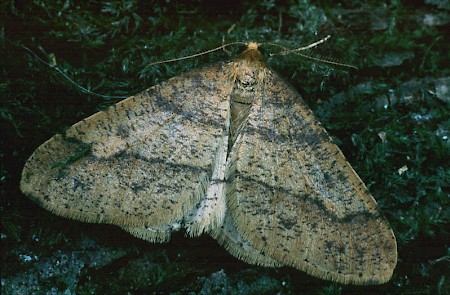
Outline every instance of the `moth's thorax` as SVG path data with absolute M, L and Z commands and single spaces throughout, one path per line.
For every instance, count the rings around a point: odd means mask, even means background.
M 236 102 L 249 103 L 253 101 L 255 95 L 262 85 L 266 72 L 266 67 L 263 61 L 263 57 L 261 53 L 258 49 L 256 43 L 249 43 L 246 50 L 240 54 L 240 56 L 232 63 L 232 77 L 234 81 L 233 98 Z
M 233 86 L 230 98 L 230 114 L 231 122 L 230 127 L 229 146 L 230 150 L 234 143 L 251 110 L 251 106 L 260 94 L 266 73 L 266 67 L 263 61 L 262 55 L 258 49 L 256 43 L 249 43 L 246 50 L 240 54 L 240 55 L 236 60 L 232 62 L 232 72 Z

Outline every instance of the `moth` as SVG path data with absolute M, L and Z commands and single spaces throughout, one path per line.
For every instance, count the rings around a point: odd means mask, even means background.
M 297 92 L 265 64 L 257 43 L 249 42 L 245 50 L 234 60 L 194 70 L 147 89 L 77 123 L 61 134 L 57 134 L 37 148 L 25 164 L 20 185 L 22 192 L 44 208 L 58 215 L 86 222 L 114 224 L 140 238 L 153 242 L 167 242 L 172 232 L 183 229 L 192 237 L 207 232 L 233 255 L 249 263 L 273 267 L 290 266 L 320 278 L 346 284 L 382 284 L 391 278 L 397 259 L 396 239 L 387 221 L 379 212 L 376 202 L 356 173 Z

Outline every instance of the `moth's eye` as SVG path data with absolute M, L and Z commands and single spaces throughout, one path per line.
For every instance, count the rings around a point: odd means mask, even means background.
M 239 45 L 239 52 L 241 52 L 245 51 L 248 47 L 248 45 L 246 44 L 241 44 L 243 45 Z

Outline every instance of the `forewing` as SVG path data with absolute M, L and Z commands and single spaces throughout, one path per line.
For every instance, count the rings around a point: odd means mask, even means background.
M 181 222 L 177 221 L 179 222 L 174 222 L 169 224 L 165 224 L 156 226 L 148 227 L 140 226 L 142 227 L 128 227 L 122 226 L 122 229 L 126 231 L 132 235 L 138 238 L 143 239 L 150 242 L 158 242 L 163 243 L 169 241 L 172 233 L 178 231 L 181 227 Z
M 138 95 L 129 98 L 70 127 L 64 134 L 55 136 L 40 146 L 27 161 L 22 173 L 21 190 L 45 208 L 59 215 L 84 221 L 110 223 L 125 227 L 160 226 L 179 220 L 202 198 L 209 183 L 218 147 L 225 133 L 225 123 L 229 106 L 229 99 L 226 93 L 228 78 L 221 65 L 190 72 L 153 87 Z
M 312 275 L 344 283 L 365 284 L 383 283 L 390 278 L 396 263 L 396 243 L 394 235 L 387 222 L 380 214 L 375 201 L 336 145 L 334 145 L 326 132 L 314 118 L 310 110 L 295 91 L 273 72 L 267 71 L 262 97 L 255 99 L 246 127 L 242 130 L 232 151 L 229 172 L 229 184 L 227 188 L 228 209 L 240 235 L 254 247 L 266 255 L 284 264 L 291 265 Z
M 230 253 L 234 256 L 248 263 L 259 265 L 267 267 L 280 267 L 283 265 L 275 260 L 263 254 L 260 250 L 256 249 L 247 241 L 239 234 L 233 221 L 229 214 L 225 214 L 223 223 L 220 227 L 216 227 L 208 233 L 221 244 Z

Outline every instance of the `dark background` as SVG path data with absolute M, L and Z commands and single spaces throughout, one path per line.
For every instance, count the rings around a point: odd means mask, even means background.
M 386 1 L 244 1 L 237 3 L 226 1 L 34 1 L 30 2 L 7 0 L 0 3 L 0 106 L 1 282 L 2 294 L 90 294 L 94 293 L 113 294 L 198 294 L 350 294 L 450 294 L 449 205 L 449 129 L 450 125 L 449 62 L 450 6 L 447 1 Z M 329 35 L 333 38 L 308 54 L 359 67 L 357 71 L 310 61 L 294 55 L 266 57 L 267 62 L 301 93 L 373 194 L 394 230 L 398 241 L 399 259 L 392 281 L 382 286 L 345 286 L 317 279 L 291 268 L 270 269 L 249 265 L 234 258 L 208 236 L 192 239 L 176 233 L 168 244 L 152 244 L 132 237 L 114 226 L 87 224 L 60 218 L 40 208 L 21 193 L 18 188 L 22 166 L 35 148 L 52 136 L 85 117 L 120 100 L 94 96 L 84 92 L 24 48 L 28 48 L 44 61 L 59 68 L 78 84 L 103 95 L 128 96 L 195 67 L 230 59 L 226 52 L 220 51 L 193 59 L 153 66 L 149 63 L 200 52 L 233 41 L 271 42 L 293 48 L 303 46 Z M 266 53 L 275 50 L 271 47 L 265 47 Z

